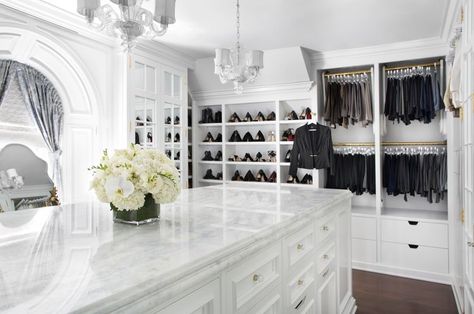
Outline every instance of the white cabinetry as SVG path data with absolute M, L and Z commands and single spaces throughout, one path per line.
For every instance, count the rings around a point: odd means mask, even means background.
M 350 225 L 350 200 L 345 200 L 332 207 L 323 215 L 307 223 L 283 238 L 276 239 L 254 253 L 231 265 L 211 279 L 211 283 L 200 287 L 158 312 L 160 314 L 183 313 L 215 313 L 238 314 L 242 313 L 263 314 L 288 314 L 292 313 L 319 314 L 354 313 L 356 308 L 352 293 Z

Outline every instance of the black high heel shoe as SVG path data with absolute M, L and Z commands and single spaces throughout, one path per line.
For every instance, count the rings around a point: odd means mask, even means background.
M 208 132 L 205 139 L 204 138 L 203 142 L 207 142 L 212 143 L 210 142 L 215 142 L 215 141 L 211 133 L 209 132 Z
M 174 142 L 177 143 L 181 142 L 180 141 L 180 134 L 178 133 L 176 133 L 174 138 Z
M 261 121 L 259 122 L 264 121 L 265 121 L 265 118 L 262 112 L 258 112 L 257 116 L 255 117 L 255 121 Z
M 222 172 L 218 172 L 216 175 L 216 180 L 223 180 L 223 173 Z
M 247 112 L 243 120 L 243 122 L 252 122 L 253 120 L 249 112 Z
M 231 116 L 228 122 L 233 123 L 241 122 L 241 120 L 239 116 L 238 117 L 237 113 L 234 112 Z
M 257 174 L 256 179 L 257 182 L 267 182 L 268 180 L 268 179 L 265 173 L 261 168 Z
M 167 135 L 166 140 L 165 138 L 165 142 L 171 142 L 172 136 L 170 131 Z
M 281 141 L 288 141 L 288 132 L 286 129 L 282 134 Z
M 253 162 L 254 161 L 250 154 L 248 153 L 246 153 L 242 161 L 251 162 Z
M 223 152 L 219 151 L 216 153 L 216 157 L 212 160 L 218 161 L 222 161 L 222 153 Z
M 272 150 L 267 152 L 269 153 L 268 154 L 270 158 L 269 157 L 269 162 L 276 162 L 276 152 Z
M 222 123 L 222 113 L 221 111 L 217 111 L 215 114 L 215 117 L 214 122 L 217 123 Z
M 308 106 L 305 111 L 305 118 L 308 119 L 312 119 L 312 113 L 310 108 Z
M 288 150 L 288 151 L 285 156 L 284 162 L 290 162 L 291 160 L 290 161 L 291 155 L 291 150 Z
M 268 179 L 267 183 L 268 182 L 275 183 L 277 182 L 277 175 L 276 171 L 273 171 Z
M 313 182 L 313 180 L 312 175 L 306 174 L 301 181 L 302 184 L 312 184 Z
M 286 120 L 298 120 L 298 116 L 295 111 L 291 111 L 286 117 Z
M 208 169 L 206 172 L 205 177 L 204 175 L 203 179 L 215 180 L 217 178 L 213 175 L 212 170 L 213 169 Z
M 241 142 L 242 140 L 242 139 L 238 131 L 236 129 L 232 134 L 230 140 L 229 138 L 229 142 Z
M 254 140 L 254 141 L 259 142 L 265 142 L 265 138 L 262 132 L 260 131 L 258 131 L 258 132 Z
M 242 140 L 242 141 L 247 142 L 253 142 L 254 140 L 250 132 L 247 132 L 244 136 Z
M 204 161 L 212 161 L 215 159 L 212 156 L 211 151 L 205 151 L 204 153 L 204 157 L 201 159 Z
M 180 160 L 180 153 L 179 150 L 176 154 L 175 158 L 173 159 L 176 160 Z
M 174 120 L 174 124 L 177 125 L 181 124 L 180 123 L 180 119 L 179 116 L 176 116 Z
M 165 121 L 165 124 L 171 124 L 171 117 L 167 117 Z
M 289 175 L 287 179 L 287 183 L 300 183 L 300 182 L 297 176 L 294 176 L 294 177 L 290 175 Z
M 166 150 L 165 153 L 168 158 L 171 159 L 171 151 L 170 150 Z
M 203 124 L 207 123 L 213 123 L 214 121 L 213 116 L 213 112 L 211 108 L 207 108 L 202 110 L 202 118 L 200 122 L 198 122 Z
M 252 172 L 250 171 L 252 170 L 248 170 L 248 171 L 245 176 L 244 179 L 244 181 L 253 182 L 257 181 L 256 180 L 256 179 Z
M 222 142 L 222 134 L 220 133 L 219 132 L 216 138 L 215 137 L 215 142 Z
M 256 154 L 256 158 L 255 161 L 257 162 L 261 162 L 266 161 L 262 159 L 263 155 L 259 152 Z
M 148 132 L 147 135 L 147 141 L 150 143 L 154 142 L 153 141 L 153 137 L 152 132 Z
M 267 117 L 266 120 L 268 121 L 272 121 L 276 120 L 276 116 L 275 112 L 272 111 Z
M 233 181 L 243 181 L 243 179 L 240 175 L 239 171 L 237 170 L 236 170 L 233 177 L 230 179 Z

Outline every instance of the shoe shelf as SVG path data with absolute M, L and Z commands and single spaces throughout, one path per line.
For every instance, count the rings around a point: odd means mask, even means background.
M 221 184 L 225 182 L 223 180 L 209 179 L 200 179 L 199 182 L 204 183 L 208 183 Z
M 275 166 L 279 163 L 273 162 L 256 162 L 238 161 L 239 162 L 231 161 L 226 161 L 225 164 L 230 165 L 236 165 L 261 166 Z
M 294 141 L 280 141 L 280 145 L 293 145 Z
M 254 146 L 265 145 L 275 145 L 278 143 L 276 142 L 226 142 L 225 145 L 233 146 L 248 145 Z
M 218 165 L 223 163 L 223 161 L 208 161 L 200 160 L 202 161 L 198 161 L 198 163 L 203 164 Z
M 227 126 L 250 126 L 269 125 L 275 125 L 275 121 L 254 121 L 250 122 L 228 122 L 224 124 Z
M 224 125 L 221 123 L 199 123 L 198 126 L 201 127 L 221 127 Z
M 302 119 L 300 120 L 282 120 L 278 122 L 281 124 L 289 124 L 293 125 L 294 124 L 298 125 L 302 125 L 306 123 L 310 123 L 315 121 L 308 119 Z
M 221 146 L 224 144 L 221 142 L 200 142 L 199 145 L 202 146 Z

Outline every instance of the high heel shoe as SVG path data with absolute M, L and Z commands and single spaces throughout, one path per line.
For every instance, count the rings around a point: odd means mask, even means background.
M 178 133 L 176 133 L 174 138 L 174 142 L 177 143 L 181 142 L 180 141 L 180 134 Z
M 165 124 L 171 124 L 171 117 L 167 117 L 165 121 Z
M 291 160 L 290 161 L 291 155 L 291 150 L 288 150 L 288 151 L 285 156 L 284 162 L 290 162 Z
M 254 162 L 254 161 L 250 154 L 248 153 L 247 152 L 242 160 L 243 161 L 250 162 Z
M 249 112 L 247 112 L 243 120 L 243 122 L 252 122 L 253 120 Z
M 258 112 L 257 116 L 256 116 L 254 121 L 261 121 L 259 122 L 265 121 L 265 118 L 262 112 Z
M 276 152 L 272 150 L 270 151 L 268 151 L 269 158 L 269 162 L 276 162 Z
M 180 123 L 180 119 L 179 116 L 176 116 L 174 120 L 174 124 L 177 125 L 181 124 Z
M 220 133 L 219 132 L 216 138 L 215 137 L 215 142 L 222 142 L 222 134 Z
M 235 162 L 239 162 L 243 160 L 237 155 L 232 156 L 234 157 L 230 157 L 229 156 L 228 161 Z
M 166 140 L 165 138 L 165 142 L 171 142 L 172 136 L 170 132 L 167 134 Z
M 295 130 L 291 129 L 288 129 L 288 135 L 287 137 L 288 141 L 294 141 L 295 137 L 294 133 L 292 132 Z
M 244 179 L 244 181 L 253 182 L 257 181 L 256 180 L 256 179 L 252 172 L 250 171 L 252 170 L 248 170 L 248 171 L 245 176 Z
M 203 156 L 202 161 L 212 161 L 215 159 L 212 156 L 211 151 L 205 151 L 204 154 L 204 158 Z
M 213 116 L 213 112 L 211 108 L 207 108 L 202 110 L 202 117 L 200 122 L 198 122 L 202 124 L 209 123 L 213 123 L 214 121 Z
M 262 160 L 263 155 L 259 152 L 256 154 L 256 158 L 255 161 L 258 162 L 262 162 L 265 160 Z
M 215 114 L 215 117 L 214 122 L 217 123 L 222 123 L 222 113 L 221 111 L 217 111 Z
M 176 157 L 175 155 L 174 160 L 180 160 L 180 153 L 179 150 L 176 154 Z
M 297 176 L 294 176 L 294 177 L 290 175 L 289 175 L 287 179 L 287 183 L 300 183 L 300 182 Z
M 210 143 L 215 141 L 211 133 L 209 132 L 208 132 L 204 140 L 203 141 L 203 142 L 207 142 Z
M 258 131 L 258 132 L 254 140 L 254 141 L 259 142 L 265 142 L 265 138 L 262 132 L 260 131 Z
M 288 132 L 286 129 L 282 134 L 281 141 L 288 141 Z
M 243 181 L 243 179 L 238 170 L 236 170 L 233 177 L 230 179 L 233 181 Z
M 144 124 L 142 121 L 142 120 L 138 115 L 136 118 L 136 126 L 143 126 Z
M 272 121 L 276 120 L 276 116 L 275 112 L 272 111 L 267 117 L 266 120 L 268 121 Z
M 302 184 L 309 184 L 309 185 L 313 184 L 313 180 L 312 175 L 306 174 L 301 181 Z
M 268 179 L 265 173 L 261 168 L 257 174 L 256 179 L 257 182 L 267 182 L 268 180 Z
M 148 132 L 147 135 L 147 141 L 150 143 L 154 142 L 153 141 L 153 137 L 152 132 Z M 178 139 L 179 141 L 179 138 Z
M 234 112 L 231 116 L 228 122 L 232 123 L 241 122 L 241 120 L 239 116 L 238 117 L 237 113 Z
M 171 151 L 170 150 L 166 150 L 165 153 L 168 158 L 171 159 Z
M 212 170 L 213 169 L 208 169 L 206 172 L 205 177 L 204 175 L 203 179 L 215 180 L 217 178 L 213 175 Z
M 306 109 L 306 119 L 312 119 L 312 113 L 310 108 L 308 106 Z
M 276 171 L 273 171 L 267 181 L 267 182 L 276 183 L 277 181 L 277 175 Z
M 232 134 L 230 140 L 229 138 L 229 142 L 241 142 L 242 140 L 242 138 L 241 138 L 239 133 L 236 129 Z
M 305 120 L 306 118 L 306 111 L 304 108 L 303 110 L 299 117 L 300 120 Z
M 298 116 L 295 111 L 291 111 L 291 112 L 287 114 L 286 119 L 287 120 L 298 120 Z
M 217 161 L 222 161 L 222 153 L 223 152 L 219 151 L 216 153 L 216 157 L 212 160 Z
M 223 180 L 223 173 L 222 172 L 218 172 L 216 175 L 216 180 Z
M 246 132 L 246 133 L 243 138 L 242 141 L 247 142 L 253 142 L 254 140 L 250 132 Z

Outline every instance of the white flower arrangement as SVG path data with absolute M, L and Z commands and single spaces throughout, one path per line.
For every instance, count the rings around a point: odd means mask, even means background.
M 146 195 L 151 193 L 156 203 L 161 204 L 175 201 L 180 192 L 180 184 L 179 173 L 174 164 L 165 154 L 155 150 L 143 149 L 136 145 L 131 145 L 129 149 L 118 150 L 110 157 L 106 149 L 98 166 L 90 167 L 93 172 L 93 179 L 91 183 L 91 187 L 95 192 L 100 201 L 113 204 L 117 210 L 137 210 L 143 207 Z

